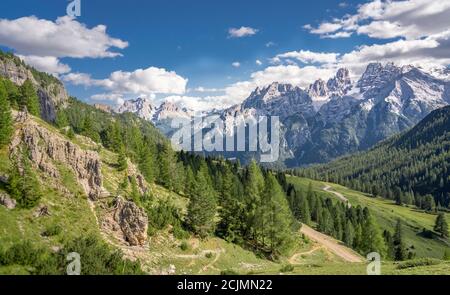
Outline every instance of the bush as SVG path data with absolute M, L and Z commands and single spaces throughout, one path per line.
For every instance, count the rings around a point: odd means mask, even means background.
M 221 271 L 220 275 L 239 275 L 236 271 L 229 269 Z
M 181 246 L 180 244 L 180 248 L 182 251 L 186 251 L 190 248 L 188 243 L 186 241 L 182 241 Z
M 206 258 L 211 259 L 213 257 L 213 253 L 211 252 L 207 252 L 205 255 Z
M 50 237 L 58 235 L 62 232 L 62 227 L 57 224 L 54 224 L 47 226 L 45 230 L 42 234 L 43 236 Z
M 287 264 L 283 266 L 280 270 L 281 273 L 292 272 L 294 270 L 294 266 L 290 264 Z
M 0 249 L 0 265 L 18 265 L 28 267 L 31 274 L 47 275 L 50 274 L 57 274 L 61 275 L 66 273 L 66 268 L 69 262 L 65 259 L 70 252 L 76 252 L 80 254 L 81 262 L 81 275 L 134 274 L 143 274 L 139 263 L 124 259 L 122 253 L 117 250 L 111 250 L 108 245 L 94 237 L 88 237 L 86 238 L 79 238 L 65 244 L 63 248 L 57 253 L 52 252 L 46 248 L 35 246 L 29 241 L 20 242 L 13 245 L 7 249 Z
M 422 258 L 420 259 L 407 261 L 399 263 L 397 266 L 398 269 L 403 269 L 416 267 L 423 266 L 435 265 L 440 263 L 440 261 L 436 259 L 430 258 Z

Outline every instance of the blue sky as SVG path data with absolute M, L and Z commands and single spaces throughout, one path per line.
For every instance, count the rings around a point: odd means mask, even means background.
M 0 5 L 0 47 L 5 50 L 11 50 L 39 69 L 52 72 L 63 80 L 71 94 L 89 102 L 119 103 L 124 99 L 146 95 L 158 102 L 168 97 L 191 108 L 223 107 L 240 101 L 255 87 L 269 83 L 274 79 L 305 87 L 316 78 L 328 78 L 340 66 L 348 67 L 358 76 L 366 63 L 373 61 L 404 63 L 422 63 L 428 67 L 448 66 L 448 58 L 444 52 L 447 47 L 447 32 L 450 7 L 442 1 L 411 0 L 388 2 L 379 0 L 357 1 L 328 0 L 324 1 L 216 1 L 206 0 L 188 1 L 184 0 L 120 1 L 81 0 L 81 16 L 58 23 L 57 18 L 65 16 L 68 0 L 1 0 Z M 254 33 L 232 36 L 231 29 Z M 104 31 L 93 33 L 95 26 L 104 25 Z M 431 19 L 436 20 L 432 28 L 425 23 Z M 80 36 L 90 36 L 91 32 L 93 37 L 79 42 Z M 194 91 L 199 87 L 215 91 Z M 42 38 L 32 39 L 33 35 L 44 34 Z M 121 71 L 114 79 L 110 73 Z M 73 30 L 82 35 L 70 36 Z M 58 42 L 67 44 L 63 49 Z

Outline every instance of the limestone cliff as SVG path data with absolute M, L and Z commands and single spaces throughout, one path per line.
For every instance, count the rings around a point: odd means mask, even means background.
M 40 99 L 41 109 L 41 117 L 46 120 L 51 122 L 55 120 L 56 116 L 56 109 L 59 107 L 64 107 L 68 101 L 68 94 L 63 84 L 56 78 L 50 75 L 37 71 L 23 63 L 18 57 L 0 52 L 0 76 L 7 78 L 17 85 L 21 85 L 28 79 L 31 81 L 37 90 L 37 93 Z

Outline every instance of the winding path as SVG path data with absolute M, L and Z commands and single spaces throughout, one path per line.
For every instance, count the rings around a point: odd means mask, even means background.
M 348 207 L 351 208 L 351 204 L 350 204 L 348 199 L 345 196 L 338 192 L 331 190 L 331 186 L 327 185 L 324 185 L 326 186 L 322 189 L 325 191 L 333 194 L 337 197 L 342 201 L 347 204 Z
M 336 240 L 326 235 L 319 232 L 302 223 L 301 232 L 308 237 L 318 243 L 322 245 L 328 250 L 337 256 L 348 262 L 356 263 L 363 262 L 363 260 L 361 256 L 351 249 L 341 244 Z

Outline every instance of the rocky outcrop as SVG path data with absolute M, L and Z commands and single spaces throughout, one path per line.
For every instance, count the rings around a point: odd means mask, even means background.
M 114 200 L 115 204 L 114 221 L 118 223 L 126 241 L 132 246 L 142 246 L 146 243 L 147 239 L 148 219 L 147 215 L 143 209 L 137 206 L 134 202 L 125 200 L 121 197 L 118 197 Z
M 24 64 L 18 57 L 7 55 L 2 55 L 0 58 L 0 76 L 7 78 L 16 84 L 20 86 L 28 79 L 31 81 L 37 90 L 37 93 L 40 99 L 41 111 L 41 117 L 46 120 L 53 122 L 56 118 L 56 109 L 59 107 L 64 107 L 68 101 L 68 95 L 66 89 L 60 81 L 54 77 L 47 74 L 38 72 L 33 70 L 37 75 L 34 75 L 30 67 Z
M 0 192 L 0 205 L 2 205 L 6 207 L 8 209 L 14 209 L 16 206 L 16 200 L 12 199 L 9 195 L 3 192 Z
M 16 122 L 20 117 L 21 122 L 20 127 L 16 132 L 10 145 L 11 155 L 16 155 L 20 148 L 22 143 L 28 148 L 32 164 L 51 177 L 58 178 L 61 176 L 55 163 L 60 163 L 72 169 L 76 178 L 78 183 L 82 186 L 85 192 L 90 198 L 94 200 L 107 193 L 102 185 L 101 162 L 99 157 L 96 152 L 84 150 L 64 138 L 56 133 L 44 128 L 27 116 L 21 112 L 16 115 Z

